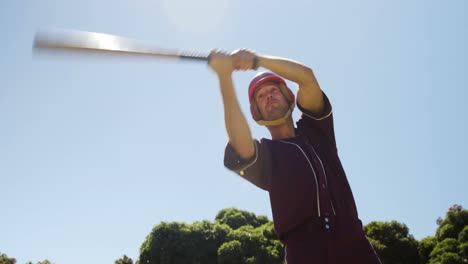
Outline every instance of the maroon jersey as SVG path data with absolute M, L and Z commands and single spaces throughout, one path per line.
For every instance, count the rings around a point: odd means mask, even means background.
M 324 112 L 318 116 L 311 113 L 298 106 L 302 113 L 301 119 L 297 122 L 296 136 L 288 139 L 274 140 L 264 139 L 255 142 L 255 156 L 249 160 L 242 160 L 229 143 L 226 148 L 224 162 L 226 167 L 236 172 L 257 186 L 269 192 L 275 230 L 279 237 L 286 247 L 286 259 L 289 264 L 308 263 L 380 263 L 362 230 L 362 224 L 358 217 L 355 201 L 350 187 L 338 156 L 334 133 L 332 108 L 328 99 L 324 94 L 325 106 Z M 339 254 L 347 257 L 342 261 L 338 258 Z

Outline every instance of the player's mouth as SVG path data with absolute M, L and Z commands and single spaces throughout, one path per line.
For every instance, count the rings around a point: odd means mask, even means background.
M 271 101 L 267 102 L 267 106 L 266 104 L 267 107 L 271 106 L 271 104 L 279 102 L 276 100 L 269 100 Z

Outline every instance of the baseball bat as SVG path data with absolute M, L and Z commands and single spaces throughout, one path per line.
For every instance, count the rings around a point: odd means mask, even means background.
M 162 48 L 153 44 L 119 36 L 94 32 L 81 31 L 65 29 L 56 29 L 52 30 L 45 30 L 39 31 L 35 34 L 33 46 L 33 52 L 41 51 L 54 52 L 68 52 L 91 53 L 97 54 L 106 53 L 125 55 L 147 56 L 172 59 L 178 59 L 208 62 L 209 56 L 200 52 L 194 52 L 182 50 L 171 50 Z

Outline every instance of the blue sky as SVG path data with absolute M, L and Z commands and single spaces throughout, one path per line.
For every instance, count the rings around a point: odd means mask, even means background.
M 417 240 L 435 233 L 437 219 L 454 203 L 468 206 L 467 134 L 468 130 L 467 82 L 468 68 L 467 4 L 465 0 L 434 1 L 430 0 L 294 1 L 173 0 L 113 1 L 26 1 L 3 0 L 0 4 L 0 186 L 0 251 L 18 259 L 18 263 L 48 259 L 56 263 L 111 263 L 125 253 L 136 261 L 141 243 L 159 221 L 185 221 L 212 220 L 220 209 L 233 206 L 271 217 L 268 195 L 224 168 L 222 162 L 227 137 L 224 128 L 222 105 L 215 75 L 202 63 L 147 59 L 70 57 L 52 58 L 33 58 L 30 50 L 35 30 L 52 27 L 67 28 L 121 35 L 154 43 L 164 47 L 197 50 L 251 48 L 260 53 L 286 57 L 301 61 L 313 68 L 322 88 L 328 95 L 334 107 L 335 129 L 339 152 L 353 190 L 362 222 L 395 220 L 406 223 Z M 248 114 L 246 87 L 255 71 L 234 73 L 236 88 L 244 113 Z M 268 131 L 248 119 L 255 138 L 268 137 Z

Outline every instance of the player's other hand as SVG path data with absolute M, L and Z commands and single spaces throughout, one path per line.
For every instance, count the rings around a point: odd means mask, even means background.
M 257 56 L 253 50 L 247 49 L 240 49 L 233 51 L 230 55 L 232 56 L 233 60 L 234 68 L 237 70 L 244 70 L 256 69 L 257 65 L 256 64 Z
M 210 52 L 209 57 L 209 65 L 212 69 L 214 71 L 219 75 L 227 74 L 231 74 L 234 70 L 234 66 L 233 57 L 228 53 L 224 51 L 218 49 L 214 49 Z

